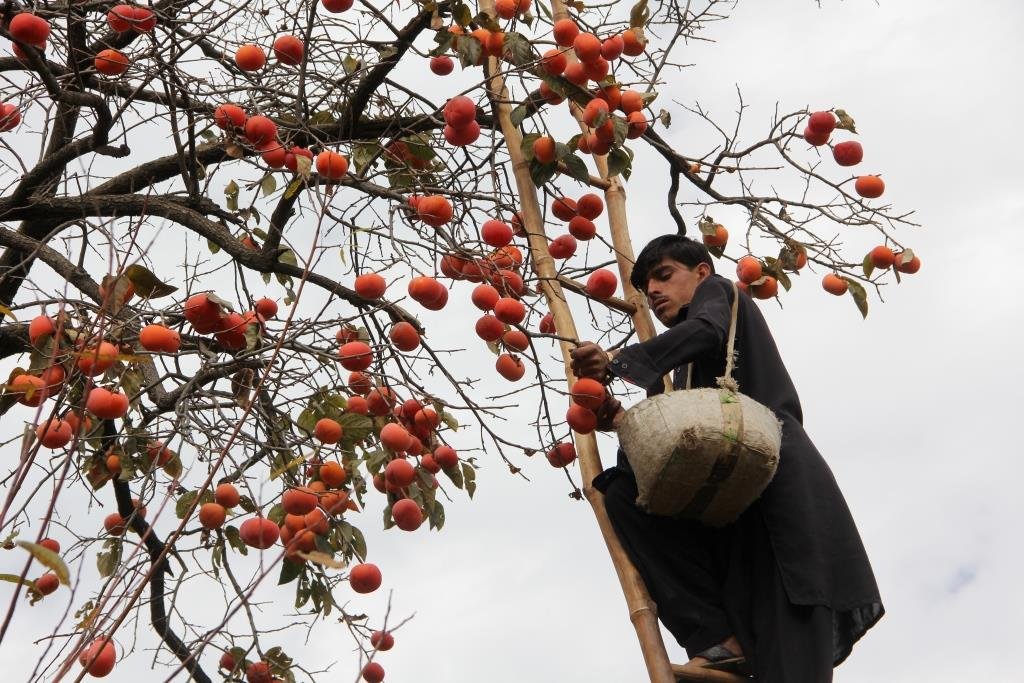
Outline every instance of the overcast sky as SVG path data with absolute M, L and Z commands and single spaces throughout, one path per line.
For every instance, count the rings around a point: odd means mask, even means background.
M 1024 320 L 1016 289 L 1024 243 L 1021 225 L 1024 198 L 1016 120 L 1024 105 L 1017 72 L 1024 59 L 1018 36 L 1024 9 L 1015 2 L 965 3 L 915 0 L 824 2 L 740 2 L 729 21 L 714 26 L 709 35 L 718 42 L 684 49 L 681 60 L 695 64 L 662 90 L 658 103 L 676 116 L 666 136 L 683 153 L 701 153 L 711 139 L 680 107 L 698 102 L 723 121 L 732 120 L 738 85 L 748 106 L 751 141 L 774 110 L 843 107 L 855 117 L 865 151 L 864 171 L 884 174 L 887 198 L 897 209 L 913 211 L 922 228 L 898 234 L 924 261 L 921 272 L 888 289 L 884 306 L 873 297 L 870 316 L 863 322 L 849 298 L 835 299 L 820 290 L 820 273 L 803 275 L 780 309 L 773 301 L 762 304 L 801 397 L 808 432 L 836 474 L 868 550 L 888 612 L 835 674 L 840 683 L 1022 679 L 1011 655 L 1024 628 L 1024 594 L 1018 577 L 1023 554 L 1013 522 L 1024 510 L 1018 490 L 1024 452 L 1011 433 L 1024 400 L 1024 372 L 1016 358 Z M 565 477 L 538 457 L 523 463 L 529 484 L 483 455 L 476 501 L 449 504 L 444 532 L 380 533 L 376 508 L 365 512 L 372 556 L 393 592 L 393 616 L 416 615 L 396 636 L 396 648 L 382 656 L 389 680 L 434 683 L 549 681 L 604 683 L 644 680 L 644 666 L 612 567 L 587 503 L 569 500 Z M 649 238 L 672 229 L 663 207 L 667 177 L 661 160 L 641 152 L 628 190 L 631 227 L 637 251 Z M 285 648 L 312 669 L 339 662 L 330 679 L 351 680 L 350 642 L 340 625 L 316 626 L 307 643 L 292 637 Z M 18 613 L 20 628 L 0 649 L 0 667 L 27 675 L 22 647 L 50 632 L 59 615 L 43 606 Z M 465 337 L 475 316 L 463 308 L 465 318 L 434 318 L 434 339 Z M 146 654 L 140 651 L 108 680 L 153 680 Z M 387 594 L 383 591 L 354 600 L 350 608 L 382 616 Z M 510 426 L 535 418 L 532 405 L 506 412 Z M 843 234 L 848 243 L 874 246 L 874 236 Z M 259 597 L 290 603 L 272 584 Z M 674 662 L 686 656 L 665 633 Z M 151 647 L 154 639 L 140 627 L 139 647 Z M 614 459 L 613 442 L 604 441 L 604 462 Z M 463 362 L 492 362 L 485 351 Z

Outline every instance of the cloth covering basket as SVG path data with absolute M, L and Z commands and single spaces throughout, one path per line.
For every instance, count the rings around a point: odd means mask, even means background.
M 652 514 L 696 519 L 709 526 L 720 527 L 732 522 L 759 497 L 774 475 L 778 465 L 781 443 L 781 424 L 769 408 L 740 393 L 732 377 L 739 294 L 734 284 L 734 297 L 727 349 L 727 364 L 724 376 L 718 379 L 719 388 L 691 389 L 692 363 L 688 369 L 686 389 L 653 396 L 626 411 L 617 430 L 620 442 L 635 475 L 638 489 L 637 506 Z

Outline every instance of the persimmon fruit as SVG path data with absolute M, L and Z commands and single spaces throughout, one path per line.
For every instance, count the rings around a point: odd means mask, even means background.
M 848 290 L 849 286 L 847 282 L 833 272 L 825 275 L 822 281 L 823 288 L 829 293 L 838 296 L 845 294 Z
M 262 48 L 254 44 L 242 44 L 235 52 L 234 60 L 239 69 L 248 72 L 253 72 L 262 69 L 266 62 L 266 54 Z
M 395 523 L 401 530 L 408 531 L 414 531 L 420 527 L 423 521 L 423 512 L 413 500 L 408 498 L 403 498 L 392 505 L 392 517 Z
M 378 589 L 382 582 L 382 575 L 380 569 L 374 564 L 368 563 L 356 564 L 350 571 L 349 576 L 349 581 L 352 588 L 355 592 L 363 594 L 372 592 Z

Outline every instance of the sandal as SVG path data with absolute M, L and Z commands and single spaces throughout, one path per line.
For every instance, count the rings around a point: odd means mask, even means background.
M 722 645 L 715 645 L 701 652 L 695 656 L 709 660 L 707 664 L 702 665 L 703 668 L 746 676 L 752 675 L 746 656 L 738 655 Z

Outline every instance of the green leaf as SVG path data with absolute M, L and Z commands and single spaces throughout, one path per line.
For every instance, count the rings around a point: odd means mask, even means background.
M 136 364 L 132 363 L 128 369 L 121 374 L 121 390 L 128 396 L 131 401 L 133 406 L 137 406 L 142 387 L 145 380 L 140 370 L 136 369 Z
M 531 133 L 524 136 L 520 146 L 520 150 L 524 157 L 529 161 L 534 161 L 534 148 L 533 148 L 535 141 L 543 136 L 538 133 Z
M 242 495 L 239 500 L 239 507 L 244 511 L 248 513 L 255 513 L 258 509 L 254 502 L 248 496 Z
M 510 114 L 510 120 L 513 126 L 518 128 L 529 114 L 530 108 L 526 105 L 519 105 L 514 108 Z
M 480 65 L 482 63 L 483 49 L 482 43 L 475 36 L 469 35 L 460 35 L 457 44 L 457 52 L 460 62 L 463 67 Z
M 29 579 L 23 579 L 19 576 L 11 574 L 0 574 L 0 581 L 4 581 L 23 585 L 30 588 L 34 588 L 35 582 Z
M 627 154 L 620 148 L 615 148 L 610 151 L 607 157 L 608 169 L 608 174 L 610 178 L 621 174 L 628 179 L 631 169 L 631 160 Z
M 285 559 L 282 563 L 282 567 L 279 577 L 278 585 L 284 585 L 290 583 L 300 576 L 302 572 L 302 565 Z M 267 655 L 269 658 L 269 651 Z
M 62 558 L 56 553 L 49 549 L 35 543 L 27 541 L 17 541 L 16 544 L 26 550 L 38 561 L 54 572 L 62 585 L 70 585 L 68 569 Z
M 671 116 L 670 112 L 664 109 L 660 109 L 657 118 L 660 122 L 666 129 L 670 127 L 671 123 Z
M 569 176 L 582 182 L 587 182 L 589 179 L 589 172 L 584 161 L 579 157 L 573 154 L 566 157 L 562 160 L 566 168 L 566 172 Z
M 133 285 L 137 294 L 144 298 L 159 298 L 170 295 L 179 288 L 168 285 L 159 280 L 156 275 L 140 264 L 132 264 L 125 269 L 124 274 Z
M 352 146 L 351 158 L 357 173 L 362 173 L 370 164 L 374 159 L 379 158 L 382 150 L 381 145 L 376 142 L 362 142 Z
M 310 407 L 306 407 L 300 414 L 295 423 L 299 428 L 310 434 L 312 434 L 315 428 L 316 423 L 322 416 L 318 411 Z
M 265 517 L 279 526 L 283 520 L 286 514 L 282 505 L 279 503 L 273 506 Z
M 868 311 L 867 295 L 865 289 L 856 281 L 846 277 L 842 277 L 849 285 L 848 291 L 854 300 L 863 317 L 866 318 Z
M 428 517 L 430 528 L 436 529 L 440 529 L 443 527 L 445 520 L 445 514 L 443 505 L 439 502 L 435 502 L 435 504 L 430 507 Z
M 863 271 L 866 278 L 870 278 L 875 268 L 874 264 L 871 258 L 871 254 L 869 252 L 864 258 L 862 264 Z
M 459 427 L 459 424 L 456 418 L 451 414 L 443 410 L 439 410 L 438 413 L 441 420 L 444 424 L 454 431 L 457 431 Z
M 338 421 L 343 426 L 343 436 L 339 443 L 340 447 L 344 449 L 350 449 L 353 445 L 363 442 L 373 431 L 373 420 L 367 416 L 361 415 L 354 413 L 344 413 Z
M 629 128 L 629 124 L 625 118 L 614 115 L 610 118 L 612 118 L 614 134 L 614 144 L 617 146 L 623 144 L 627 138 Z
M 454 483 L 457 488 L 462 489 L 464 486 L 464 481 L 462 472 L 458 465 L 455 467 L 443 470 L 444 474 Z
M 351 547 L 355 555 L 362 560 L 365 560 L 367 553 L 367 548 L 364 535 L 359 528 L 353 526 L 351 527 L 352 535 Z
M 351 74 L 355 72 L 360 68 L 361 64 L 360 60 L 348 54 L 342 61 L 343 68 L 346 74 Z
M 445 28 L 435 32 L 434 39 L 436 46 L 428 52 L 428 56 L 441 56 L 448 52 L 451 46 L 453 39 L 457 36 Z
M 536 187 L 541 187 L 546 183 L 554 176 L 557 171 L 557 163 L 542 164 L 535 159 L 529 162 L 529 167 L 531 178 Z
M 186 514 L 191 506 L 198 498 L 199 493 L 196 489 L 195 491 L 188 491 L 178 498 L 175 508 L 176 516 L 180 519 L 184 519 Z
M 270 173 L 265 174 L 260 183 L 260 187 L 264 197 L 271 195 L 277 189 L 277 181 L 275 175 Z
M 336 121 L 334 116 L 330 110 L 321 110 L 316 112 L 310 117 L 309 122 L 312 125 L 324 125 L 337 122 Z
M 97 568 L 100 574 L 101 578 L 107 578 L 113 575 L 121 563 L 122 549 L 122 544 L 121 539 L 109 539 L 104 543 L 105 551 L 101 552 L 97 555 Z
M 364 458 L 367 470 L 372 476 L 378 474 L 387 459 L 388 455 L 387 450 L 379 449 L 370 452 L 365 455 Z
M 467 492 L 470 498 L 472 498 L 476 489 L 475 474 L 475 469 L 469 462 L 462 462 L 461 465 L 463 476 L 465 483 Z
M 211 240 L 207 240 L 208 248 L 212 254 L 218 253 L 221 249 L 219 245 L 215 242 Z
M 291 265 L 297 267 L 298 263 L 297 258 L 295 252 L 289 249 L 285 249 L 278 257 L 279 262 Z
M 538 59 L 538 56 L 529 40 L 522 35 L 516 32 L 506 32 L 504 35 L 503 48 L 506 54 L 508 54 L 512 63 L 519 66 L 534 62 Z
M 243 555 L 248 555 L 248 548 L 245 543 L 241 540 L 239 532 L 235 526 L 229 525 L 224 528 L 224 534 L 230 546 Z

